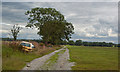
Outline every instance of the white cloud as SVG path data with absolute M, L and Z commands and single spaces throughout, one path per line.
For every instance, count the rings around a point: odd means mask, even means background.
M 75 13 L 69 13 L 71 14 L 67 14 L 65 17 L 67 18 L 72 17 L 78 15 Z
M 95 35 L 88 33 L 87 32 L 86 37 L 94 37 Z
M 115 37 L 119 36 L 117 35 L 119 34 L 113 33 L 112 29 L 109 29 L 108 32 L 108 36 Z
M 0 30 L 0 33 L 8 33 L 8 30 Z

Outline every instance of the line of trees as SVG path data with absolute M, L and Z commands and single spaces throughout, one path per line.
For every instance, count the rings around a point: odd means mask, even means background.
M 65 41 L 64 41 L 60 44 L 65 45 L 70 45 L 83 46 L 96 46 L 109 47 L 120 47 L 120 44 L 115 44 L 111 42 L 108 43 L 104 42 L 88 42 L 80 40 L 76 40 L 75 42 L 72 40 L 68 41 L 69 42 Z
M 80 40 L 76 40 L 75 42 L 72 40 L 68 41 L 63 41 L 59 44 L 62 45 L 70 45 L 83 46 L 96 46 L 109 47 L 120 47 L 120 44 L 116 44 L 109 42 L 110 43 L 102 42 L 88 42 Z M 39 39 L 17 39 L 20 41 L 35 41 L 39 43 L 42 43 L 40 42 L 45 43 L 43 40 Z M 15 39 L 11 38 L 2 38 L 2 41 L 13 41 Z M 0 37 L 0 39 L 1 39 L 1 38 Z

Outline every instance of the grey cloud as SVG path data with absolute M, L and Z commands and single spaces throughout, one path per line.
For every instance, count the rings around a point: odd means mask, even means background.
M 108 3 L 102 2 L 59 2 L 61 3 L 55 2 L 36 2 L 26 2 L 20 3 L 14 2 L 16 3 L 10 2 L 12 3 L 3 2 L 3 22 L 6 23 L 15 24 L 13 23 L 18 23 L 24 26 L 25 26 L 27 22 L 27 18 L 24 14 L 25 11 L 35 7 L 51 7 L 56 9 L 62 13 L 65 17 L 67 21 L 72 23 L 74 25 L 75 29 L 75 33 L 72 37 L 72 39 L 81 39 L 81 38 L 85 40 L 92 41 L 104 41 L 104 40 L 108 41 L 112 41 L 117 42 L 117 37 L 109 37 L 108 34 L 108 30 L 112 29 L 112 33 L 115 34 L 118 32 L 117 27 L 118 26 L 117 21 L 117 2 L 106 2 Z M 22 38 L 31 38 L 40 37 L 36 35 L 36 30 L 31 30 L 31 33 L 29 33 L 29 31 L 25 29 L 23 30 L 26 32 L 20 32 L 26 37 L 20 36 Z M 93 35 L 93 37 L 89 37 L 85 35 L 90 35 L 88 34 Z M 5 30 L 8 28 L 2 28 Z M 101 36 L 105 36 L 106 37 L 101 37 Z M 27 33 L 28 31 L 28 35 Z
M 25 28 L 24 26 L 20 26 L 22 27 L 22 29 L 18 35 L 18 38 L 25 39 L 31 39 L 29 38 L 33 39 L 37 39 L 41 37 L 38 35 L 37 34 L 37 30 L 35 29 Z M 4 24 L 6 23 L 2 24 L 2 37 L 11 37 L 13 36 L 9 34 L 11 33 L 10 30 L 11 29 L 13 25 L 11 24 Z M 1 31 L 1 30 L 0 29 L 0 31 Z
M 88 0 L 90 1 L 86 0 L 5 0 L 2 2 L 118 2 L 120 0 Z

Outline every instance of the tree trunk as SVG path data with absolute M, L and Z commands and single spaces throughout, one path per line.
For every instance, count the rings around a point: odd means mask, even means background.
M 14 37 L 14 41 L 16 41 L 17 37 L 15 35 Z

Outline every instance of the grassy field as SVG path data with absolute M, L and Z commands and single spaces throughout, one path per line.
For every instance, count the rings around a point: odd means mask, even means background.
M 70 58 L 71 60 L 69 61 L 76 62 L 75 66 L 72 67 L 73 70 L 117 70 L 118 68 L 118 48 L 108 47 L 94 47 L 78 46 L 66 46 L 69 48 L 70 52 Z
M 35 51 L 28 53 L 24 53 L 18 50 L 17 49 L 16 47 L 12 48 L 10 48 L 12 47 L 8 45 L 3 43 L 2 46 L 2 69 L 5 70 L 21 70 L 26 64 L 27 63 L 31 61 L 36 58 L 40 57 L 44 55 L 52 52 L 55 51 L 55 50 L 60 48 L 61 47 L 48 48 L 40 49 L 36 49 Z

